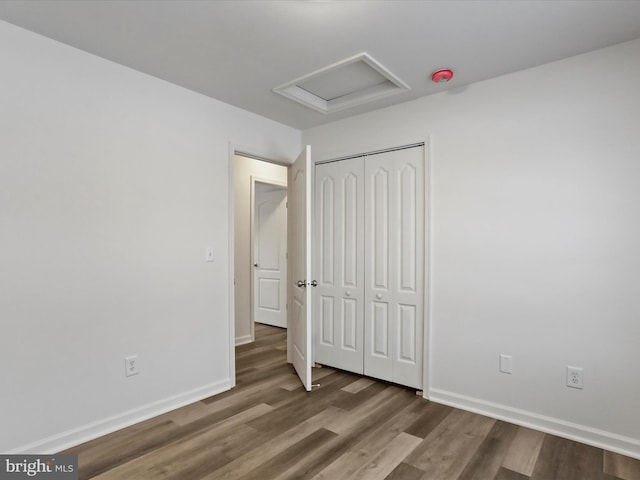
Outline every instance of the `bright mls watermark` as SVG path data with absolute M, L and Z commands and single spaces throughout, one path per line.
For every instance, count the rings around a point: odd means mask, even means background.
M 77 455 L 0 455 L 0 480 L 46 479 L 49 480 L 78 480 L 78 459 Z

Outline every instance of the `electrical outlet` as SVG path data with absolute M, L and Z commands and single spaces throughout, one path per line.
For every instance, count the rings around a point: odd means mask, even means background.
M 139 368 L 138 355 L 132 355 L 125 357 L 125 376 L 127 377 L 139 374 L 140 372 Z
M 500 372 L 508 374 L 512 374 L 512 356 L 503 354 L 501 354 L 500 357 L 500 362 L 499 366 Z
M 579 367 L 567 366 L 567 386 L 573 388 L 579 389 L 583 389 L 583 369 Z

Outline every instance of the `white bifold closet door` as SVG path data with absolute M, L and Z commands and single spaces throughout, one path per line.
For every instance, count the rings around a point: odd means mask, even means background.
M 423 305 L 424 257 L 424 173 L 423 148 L 409 148 L 367 156 L 365 160 L 365 192 L 366 196 L 365 235 L 365 307 L 364 374 L 370 376 L 417 388 L 422 388 L 423 369 L 424 319 Z
M 315 362 L 362 374 L 364 370 L 363 341 L 364 273 L 364 157 L 359 157 L 342 161 L 317 165 L 315 173 L 315 235 L 316 247 L 314 257 L 318 285 L 315 291 Z
M 318 275 L 318 287 L 314 293 L 315 362 L 422 389 L 423 341 L 424 211 L 424 147 L 414 147 L 350 159 L 316 166 L 315 195 L 315 270 Z

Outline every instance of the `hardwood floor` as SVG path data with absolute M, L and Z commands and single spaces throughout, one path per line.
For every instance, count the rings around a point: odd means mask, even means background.
M 427 401 L 417 396 L 414 391 L 329 368 L 314 369 L 314 382 L 321 385 L 311 393 L 304 392 L 291 366 L 286 363 L 286 331 L 256 324 L 257 342 L 236 348 L 237 388 L 62 452 L 79 454 L 79 479 L 123 480 L 305 479 L 470 480 L 640 480 L 640 461 L 536 431 Z

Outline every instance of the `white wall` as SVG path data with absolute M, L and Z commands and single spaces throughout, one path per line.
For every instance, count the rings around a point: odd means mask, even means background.
M 250 295 L 252 291 L 251 279 L 252 275 L 251 252 L 251 190 L 252 178 L 268 181 L 282 185 L 287 185 L 287 167 L 236 155 L 234 159 L 234 188 L 235 232 L 234 248 L 235 266 L 235 334 L 236 344 L 241 344 L 253 341 L 253 331 Z
M 229 144 L 248 146 L 263 156 L 293 160 L 301 148 L 298 131 L 0 22 L 0 229 L 0 389 L 0 452 L 52 451 L 116 427 L 230 387 L 229 270 Z M 138 353 L 142 374 L 124 378 L 124 356 Z M 204 263 L 205 247 L 214 247 L 215 263 Z
M 620 45 L 323 126 L 303 131 L 303 143 L 313 145 L 315 160 L 399 144 L 419 138 L 430 137 L 431 283 L 431 398 L 580 439 L 640 457 L 639 384 L 636 368 L 640 363 L 640 250 L 637 243 L 640 236 L 640 40 Z M 565 387 L 565 365 L 584 367 L 584 391 Z M 513 375 L 498 373 L 498 356 L 502 353 L 514 355 Z

